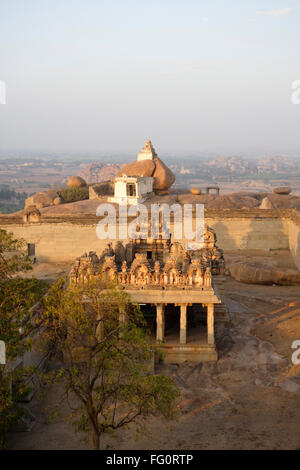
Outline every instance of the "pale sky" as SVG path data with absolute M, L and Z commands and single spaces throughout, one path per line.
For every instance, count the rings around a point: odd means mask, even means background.
M 57 152 L 137 153 L 148 136 L 160 154 L 179 156 L 206 152 L 231 153 L 265 152 L 270 153 L 300 153 L 300 105 L 291 105 L 292 82 L 300 79 L 300 0 L 274 0 L 68 0 L 0 0 L 0 79 L 6 82 L 7 104 L 0 106 L 0 151 L 13 150 Z

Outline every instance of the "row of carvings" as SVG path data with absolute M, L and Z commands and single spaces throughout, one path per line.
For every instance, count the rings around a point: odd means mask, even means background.
M 156 272 L 153 273 L 144 271 L 140 269 L 135 273 L 118 273 L 118 282 L 123 285 L 136 286 L 180 286 L 201 287 L 210 288 L 212 285 L 212 276 L 208 267 L 204 275 L 201 270 L 198 270 L 192 274 L 181 274 L 175 271 L 171 270 L 167 272 L 160 273 Z
M 210 288 L 212 285 L 212 275 L 211 270 L 208 266 L 204 272 L 199 261 L 200 260 L 192 260 L 187 272 L 183 273 L 179 271 L 176 265 L 176 259 L 169 259 L 162 270 L 159 261 L 156 261 L 153 270 L 144 254 L 137 254 L 129 270 L 126 261 L 123 261 L 121 271 L 118 271 L 114 256 L 107 256 L 100 272 L 96 264 L 92 262 L 91 258 L 83 258 L 77 259 L 70 273 L 70 282 L 75 283 L 86 282 L 94 278 L 98 278 L 102 276 L 112 281 L 118 281 L 119 284 L 133 286 L 180 286 L 201 287 Z

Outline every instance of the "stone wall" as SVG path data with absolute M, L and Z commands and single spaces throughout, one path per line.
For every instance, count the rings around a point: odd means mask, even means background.
M 252 249 L 266 250 L 271 249 L 290 249 L 297 265 L 300 270 L 300 222 L 296 211 L 267 210 L 263 211 L 255 210 L 243 211 L 208 211 L 205 216 L 207 224 L 215 230 L 218 238 L 218 246 L 225 251 Z M 36 257 L 43 262 L 57 262 L 64 261 L 71 262 L 77 257 L 86 252 L 93 251 L 100 253 L 106 245 L 108 241 L 99 240 L 96 235 L 96 227 L 98 219 L 96 216 L 77 218 L 71 216 L 62 218 L 43 218 L 37 223 L 22 223 L 21 219 L 9 217 L 0 216 L 0 227 L 12 232 L 15 236 L 23 238 L 29 243 L 34 243 L 36 248 Z
M 114 185 L 112 182 L 108 181 L 108 182 L 97 183 L 92 185 L 89 185 L 89 198 L 90 200 L 97 199 L 102 200 L 102 199 L 107 197 L 108 196 L 112 196 L 114 193 Z
M 289 245 L 290 251 L 295 261 L 298 270 L 300 271 L 300 219 L 299 215 L 296 214 L 295 210 L 293 216 L 289 219 L 286 220 L 287 226 L 288 226 L 289 236 Z
M 226 217 L 222 216 L 216 216 L 207 214 L 206 223 L 215 230 L 217 237 L 219 247 L 225 251 L 238 250 L 247 250 L 289 249 L 289 230 L 285 220 L 274 216 L 266 217 L 243 217 L 243 215 L 231 215 Z
M 96 236 L 96 230 L 95 225 L 85 225 L 65 223 L 33 223 L 31 224 L 1 226 L 7 230 L 13 232 L 14 236 L 25 239 L 27 243 L 31 243 L 35 244 L 35 255 L 40 262 L 73 262 L 75 258 L 81 256 L 84 252 L 92 251 L 101 252 L 105 247 L 108 242 L 99 240 Z

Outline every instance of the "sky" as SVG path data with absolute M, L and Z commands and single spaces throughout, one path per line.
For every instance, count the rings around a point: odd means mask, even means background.
M 300 105 L 292 105 L 292 82 L 300 79 L 300 0 L 206 0 L 0 0 L 0 79 L 6 84 L 6 104 L 0 104 L 0 151 L 18 151 L 113 154 L 137 154 L 146 139 L 150 137 L 159 154 L 181 157 L 203 153 L 234 154 L 300 154 Z

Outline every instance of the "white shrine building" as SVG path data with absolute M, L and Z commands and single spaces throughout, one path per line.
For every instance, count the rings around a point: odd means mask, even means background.
M 130 176 L 125 175 L 114 178 L 114 197 L 109 198 L 109 202 L 121 204 L 136 205 L 143 202 L 150 196 L 153 194 L 153 183 L 154 179 L 153 177 L 137 176 Z

